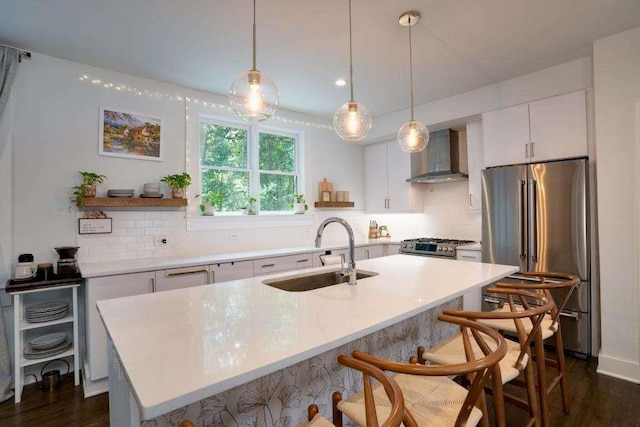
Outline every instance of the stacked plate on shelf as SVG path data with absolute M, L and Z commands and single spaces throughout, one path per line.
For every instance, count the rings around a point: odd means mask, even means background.
M 56 301 L 48 302 L 31 306 L 25 308 L 25 320 L 30 323 L 46 322 L 61 319 L 68 316 L 70 311 L 69 308 L 69 301 Z
M 112 190 L 108 190 L 107 194 L 109 198 L 110 197 L 133 197 L 134 195 L 134 190 L 132 189 L 114 189 Z
M 29 340 L 28 345 L 24 350 L 24 357 L 27 359 L 37 359 L 50 357 L 64 352 L 68 350 L 72 347 L 72 341 L 67 339 L 67 334 L 64 332 L 56 332 L 39 336 Z
M 164 194 L 160 193 L 161 189 L 160 183 L 145 183 L 143 187 L 144 190 L 140 197 L 145 198 L 162 198 Z

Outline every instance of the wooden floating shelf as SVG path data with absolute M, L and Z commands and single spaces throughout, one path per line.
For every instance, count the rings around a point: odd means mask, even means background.
M 355 206 L 354 202 L 340 202 L 335 201 L 331 202 L 315 202 L 314 205 L 317 208 L 350 208 Z
M 98 197 L 94 198 L 84 198 L 82 208 L 103 207 L 187 207 L 187 199 L 161 198 L 137 198 L 133 197 L 129 198 L 117 197 Z

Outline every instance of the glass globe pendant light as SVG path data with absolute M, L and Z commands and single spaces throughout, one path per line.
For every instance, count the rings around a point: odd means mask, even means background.
M 348 141 L 356 141 L 364 139 L 372 127 L 372 120 L 369 110 L 362 104 L 355 101 L 353 94 L 353 74 L 352 55 L 351 0 L 349 0 L 349 38 L 350 60 L 350 101 L 340 106 L 334 115 L 333 121 L 335 130 L 341 139 Z
M 235 113 L 243 119 L 254 123 L 268 119 L 276 112 L 279 102 L 279 92 L 277 87 L 270 77 L 256 68 L 256 0 L 253 1 L 253 68 L 246 72 L 239 74 L 231 86 L 229 92 L 229 98 L 230 104 Z
M 398 21 L 401 26 L 407 26 L 409 29 L 409 51 L 410 73 L 411 97 L 411 120 L 400 127 L 397 134 L 397 139 L 399 144 L 403 151 L 410 153 L 419 152 L 425 149 L 429 141 L 429 132 L 426 126 L 422 123 L 414 120 L 414 103 L 413 84 L 412 61 L 412 48 L 411 27 L 419 21 L 421 16 L 420 12 L 414 11 L 404 12 L 399 18 Z

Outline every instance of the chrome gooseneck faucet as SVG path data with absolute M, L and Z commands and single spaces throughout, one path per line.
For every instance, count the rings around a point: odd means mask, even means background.
M 349 260 L 347 268 L 342 268 L 341 275 L 349 277 L 349 285 L 356 285 L 356 277 L 354 239 L 353 231 L 348 222 L 341 218 L 335 217 L 331 217 L 326 219 L 319 225 L 315 241 L 315 247 L 319 248 L 321 244 L 323 231 L 328 224 L 335 222 L 341 224 L 347 231 L 349 238 Z

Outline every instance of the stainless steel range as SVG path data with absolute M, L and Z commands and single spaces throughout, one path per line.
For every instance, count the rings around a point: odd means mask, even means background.
M 475 243 L 474 241 L 449 239 L 431 238 L 404 239 L 401 243 L 400 253 L 405 254 L 424 256 L 449 258 L 454 259 L 456 258 L 456 247 L 464 244 Z

